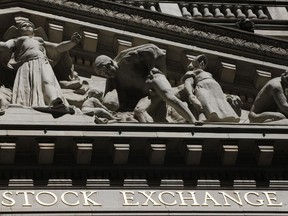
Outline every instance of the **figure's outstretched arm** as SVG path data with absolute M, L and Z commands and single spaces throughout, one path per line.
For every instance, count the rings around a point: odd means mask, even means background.
M 81 37 L 79 33 L 75 32 L 71 37 L 71 40 L 68 41 L 64 41 L 58 44 L 45 41 L 45 43 L 44 41 L 45 47 L 49 47 L 50 49 L 50 47 L 55 48 L 58 52 L 62 53 L 68 51 L 78 44 L 81 40 Z
M 9 51 L 13 48 L 15 47 L 15 41 L 16 40 L 12 39 L 5 42 L 2 42 L 1 40 L 0 45 L 0 52 L 4 52 Z

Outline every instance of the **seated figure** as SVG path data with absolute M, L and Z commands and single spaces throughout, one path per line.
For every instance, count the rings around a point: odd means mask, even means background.
M 251 123 L 263 123 L 286 119 L 288 115 L 288 103 L 287 99 L 288 93 L 288 70 L 279 77 L 274 78 L 267 82 L 264 86 L 259 92 L 255 99 L 248 116 Z
M 205 55 L 199 55 L 188 65 L 188 70 L 182 78 L 182 80 L 184 83 L 184 90 L 187 94 L 189 103 L 193 105 L 194 109 L 198 112 L 195 116 L 199 116 L 199 120 L 211 122 L 239 122 L 240 120 L 239 116 L 235 112 L 234 110 L 228 102 L 226 97 L 217 81 L 213 78 L 211 74 L 205 71 L 208 61 Z

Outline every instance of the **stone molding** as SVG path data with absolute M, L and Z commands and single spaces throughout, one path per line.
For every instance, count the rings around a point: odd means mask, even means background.
M 161 179 L 185 179 L 189 181 L 193 180 L 221 180 L 223 185 L 228 179 L 233 186 L 233 180 L 251 180 L 264 173 L 268 180 L 275 180 L 275 173 L 285 179 L 287 158 L 287 127 L 265 125 L 261 126 L 237 125 L 204 125 L 200 126 L 180 125 L 166 126 L 159 124 L 136 125 L 132 124 L 118 124 L 114 125 L 77 126 L 73 125 L 1 125 L 2 129 L 0 152 L 1 158 L 0 162 L 1 178 L 18 178 L 13 174 L 20 172 L 24 179 L 42 177 L 46 179 L 55 178 L 76 178 L 82 176 L 91 179 L 109 179 L 113 181 L 130 178 L 134 179 L 141 176 L 145 179 L 155 181 Z M 261 169 L 264 165 L 269 170 Z M 40 168 L 45 165 L 45 169 Z
M 127 25 L 127 23 L 134 27 L 141 25 L 141 28 L 146 27 L 146 30 L 153 29 L 153 31 L 163 32 L 178 36 L 177 39 L 182 42 L 187 43 L 193 36 L 193 41 L 198 41 L 201 43 L 212 44 L 231 49 L 236 49 L 248 52 L 252 52 L 261 55 L 271 56 L 281 58 L 287 57 L 288 53 L 288 45 L 284 41 L 244 32 L 223 27 L 215 26 L 205 23 L 193 20 L 164 15 L 157 12 L 149 11 L 105 1 L 106 0 L 94 1 L 88 0 L 84 1 L 74 0 L 67 1 L 59 0 L 38 0 L 39 5 L 47 6 L 56 8 L 59 10 L 63 9 L 77 13 L 93 16 L 94 19 L 101 18 L 103 22 L 106 19 L 113 23 L 121 23 Z

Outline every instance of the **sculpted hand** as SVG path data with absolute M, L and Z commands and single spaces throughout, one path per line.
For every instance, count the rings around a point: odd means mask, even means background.
M 226 95 L 227 102 L 233 107 L 239 107 L 243 104 L 242 101 L 239 96 L 235 95 Z
M 227 101 L 239 117 L 240 115 L 241 117 L 241 108 L 243 104 L 243 103 L 240 97 L 236 95 L 231 95 L 227 94 L 226 97 L 226 99 Z
M 231 95 L 227 94 L 226 97 L 227 102 L 235 109 L 240 109 L 243 104 L 243 103 L 240 97 L 236 95 Z
M 81 36 L 78 32 L 74 32 L 72 36 L 71 37 L 71 41 L 75 43 L 76 44 L 77 44 L 81 41 L 82 37 Z
M 193 95 L 191 96 L 189 96 L 189 102 L 193 105 L 196 110 L 200 112 L 203 111 L 203 107 L 200 101 Z

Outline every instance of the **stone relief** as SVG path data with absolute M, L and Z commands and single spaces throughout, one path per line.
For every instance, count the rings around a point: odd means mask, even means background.
M 98 55 L 93 64 L 93 68 L 96 75 L 106 78 L 105 91 L 100 90 L 99 86 L 88 79 L 80 80 L 72 65 L 68 52 L 81 41 L 81 36 L 75 32 L 68 41 L 64 41 L 58 44 L 49 42 L 43 28 L 35 28 L 34 24 L 29 21 L 23 21 L 17 27 L 13 26 L 7 30 L 0 45 L 1 75 L 0 99 L 1 115 L 5 115 L 5 110 L 12 106 L 30 107 L 38 111 L 54 114 L 75 114 L 93 116 L 95 123 L 99 124 L 121 122 L 192 123 L 197 124 L 203 122 L 219 122 L 240 123 L 243 118 L 241 107 L 242 103 L 239 97 L 235 95 L 226 95 L 219 84 L 206 69 L 209 59 L 203 54 L 195 57 L 188 66 L 186 73 L 182 76 L 180 85 L 172 87 L 166 76 L 166 55 L 162 50 L 153 44 L 146 44 L 130 48 L 120 52 L 114 59 L 104 55 Z M 248 116 L 251 123 L 267 123 L 286 119 L 288 112 L 287 94 L 288 84 L 288 71 L 281 76 L 270 80 L 259 92 L 250 111 Z
M 188 122 L 195 123 L 196 119 L 188 108 L 180 99 L 176 97 L 172 88 L 169 82 L 166 78 L 166 58 L 164 53 L 156 46 L 152 44 L 145 44 L 122 51 L 113 59 L 102 55 L 96 58 L 94 65 L 95 73 L 107 78 L 106 89 L 105 95 L 114 91 L 115 97 L 110 96 L 110 100 L 105 100 L 107 107 L 111 107 L 111 109 L 116 110 L 116 108 L 111 106 L 111 104 L 116 104 L 119 111 L 125 111 L 134 110 L 136 114 L 135 117 L 140 122 L 150 122 L 157 117 L 149 113 L 155 113 L 155 109 L 159 109 L 160 106 L 164 109 L 157 113 L 166 113 L 166 109 L 163 105 L 165 102 L 172 107 Z M 165 121 L 164 117 L 161 121 Z
M 287 122 L 286 118 L 288 115 L 288 103 L 287 99 L 288 93 L 288 70 L 279 77 L 277 77 L 267 82 L 265 86 L 261 89 L 256 97 L 252 106 L 249 114 L 249 118 L 251 123 L 264 123 L 278 121 L 283 120 Z
M 0 52 L 10 54 L 10 58 L 9 62 L 11 67 L 17 72 L 15 78 L 12 91 L 12 104 L 16 104 L 27 107 L 33 107 L 36 109 L 51 112 L 72 113 L 76 112 L 68 103 L 63 95 L 58 81 L 55 75 L 46 53 L 53 52 L 54 56 L 68 51 L 81 41 L 81 36 L 77 33 L 73 34 L 70 41 L 65 41 L 57 44 L 46 41 L 41 36 L 41 31 L 36 32 L 34 24 L 29 21 L 24 21 L 19 23 L 17 27 L 13 26 L 5 33 L 5 38 L 10 39 L 4 42 L 0 42 Z
M 188 70 L 182 78 L 182 80 L 184 83 L 184 90 L 188 96 L 188 101 L 194 108 L 195 112 L 200 120 L 204 121 L 213 122 L 239 122 L 240 118 L 228 102 L 226 97 L 217 81 L 213 79 L 212 74 L 205 71 L 208 61 L 205 55 L 199 55 L 188 65 Z M 235 102 L 241 103 L 240 98 Z M 234 99 L 230 98 L 231 103 Z
M 104 123 L 113 122 L 117 121 L 117 117 L 115 116 L 116 112 L 113 112 L 111 111 L 102 103 L 103 93 L 102 91 L 96 88 L 93 88 L 88 91 L 88 96 L 86 100 L 84 101 L 81 109 L 84 115 L 95 116 L 95 119 L 96 123 Z
M 205 55 L 200 55 L 191 62 L 186 73 L 182 78 L 183 84 L 173 89 L 166 78 L 166 71 L 165 54 L 156 46 L 152 44 L 146 44 L 125 50 L 118 54 L 113 60 L 106 56 L 99 56 L 95 61 L 94 67 L 96 74 L 103 76 L 108 78 L 103 103 L 112 110 L 117 111 L 123 111 L 134 110 L 134 118 L 141 122 L 188 122 L 192 123 L 203 122 L 239 122 L 241 113 L 241 101 L 238 96 L 228 95 L 224 94 L 219 84 L 213 79 L 211 74 L 205 71 L 208 61 Z

